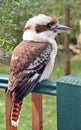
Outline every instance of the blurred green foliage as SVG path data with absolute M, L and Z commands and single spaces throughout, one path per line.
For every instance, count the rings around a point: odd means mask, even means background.
M 61 0 L 45 0 L 47 1 L 41 0 L 23 0 L 0 0 L 0 47 L 4 47 L 7 51 L 7 52 L 11 53 L 13 48 L 22 40 L 22 35 L 24 26 L 28 18 L 34 15 L 41 13 L 48 13 L 56 16 L 61 20 L 59 21 L 63 22 L 63 18 L 62 20 L 63 15 L 63 11 L 64 3 L 68 2 L 67 1 L 67 0 L 59 1 Z M 70 26 L 72 26 L 72 30 L 70 36 L 70 41 L 72 42 L 76 42 L 76 35 L 79 31 L 78 21 L 79 21 L 80 8 L 81 4 L 80 0 L 76 0 L 74 3 L 74 0 L 68 0 L 69 6 L 70 4 Z

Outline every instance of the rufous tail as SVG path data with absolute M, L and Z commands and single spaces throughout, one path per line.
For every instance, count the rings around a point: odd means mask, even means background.
M 23 100 L 22 101 L 14 102 L 13 103 L 11 115 L 11 125 L 15 127 L 19 126 L 18 125 L 21 112 Z

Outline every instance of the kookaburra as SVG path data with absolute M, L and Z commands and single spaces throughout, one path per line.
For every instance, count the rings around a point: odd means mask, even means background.
M 22 106 L 23 98 L 30 93 L 37 83 L 43 80 L 48 79 L 53 69 L 54 64 L 56 55 L 57 53 L 57 44 L 55 40 L 56 35 L 59 33 L 64 32 L 69 30 L 70 28 L 66 26 L 60 25 L 59 22 L 56 17 L 49 15 L 44 14 L 40 14 L 38 15 L 33 17 L 28 20 L 25 26 L 23 34 L 23 40 L 13 51 L 10 64 L 10 73 L 8 85 L 8 90 L 7 92 L 12 94 L 12 98 L 13 102 L 11 114 L 11 125 L 15 127 L 18 126 L 18 122 L 19 122 L 21 108 Z

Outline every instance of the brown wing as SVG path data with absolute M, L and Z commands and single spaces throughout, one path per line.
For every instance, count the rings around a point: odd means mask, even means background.
M 47 43 L 40 43 L 25 41 L 22 42 L 14 49 L 11 60 L 10 67 L 11 67 L 10 70 L 9 87 L 10 90 L 14 90 L 15 92 L 15 101 L 17 101 L 23 99 L 23 97 L 27 95 L 28 93 L 32 91 L 32 90 L 39 80 L 49 60 L 51 51 L 51 46 Z

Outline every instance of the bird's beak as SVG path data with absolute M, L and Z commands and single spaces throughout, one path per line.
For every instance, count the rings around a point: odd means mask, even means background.
M 53 31 L 59 33 L 67 32 L 70 31 L 71 28 L 67 26 L 61 25 L 57 25 L 57 26 L 53 28 Z

